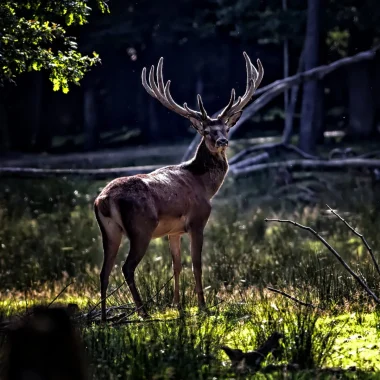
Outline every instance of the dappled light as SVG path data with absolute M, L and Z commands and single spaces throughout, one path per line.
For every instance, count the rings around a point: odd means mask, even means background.
M 0 379 L 103 380 L 126 379 L 168 380 L 223 379 L 377 379 L 380 372 L 380 27 L 380 3 L 376 1 L 269 0 L 265 1 L 230 0 L 128 1 L 115 0 L 61 1 L 5 0 L 0 3 Z

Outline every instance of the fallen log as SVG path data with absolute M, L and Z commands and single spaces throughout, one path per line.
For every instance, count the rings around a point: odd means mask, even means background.
M 234 127 L 231 130 L 230 135 L 236 132 L 239 127 L 272 100 L 289 88 L 299 84 L 305 81 L 322 78 L 328 74 L 346 65 L 351 64 L 365 60 L 373 59 L 375 57 L 376 51 L 380 49 L 380 45 L 368 50 L 357 54 L 353 56 L 343 58 L 326 65 L 323 65 L 274 82 L 257 90 L 254 96 L 263 95 L 258 98 L 245 109 L 241 117 Z M 200 140 L 200 136 L 198 133 L 191 143 L 183 156 L 182 161 L 188 160 L 191 156 L 195 148 L 198 144 Z M 211 117 L 216 117 L 223 110 L 220 110 Z
M 259 172 L 271 169 L 285 168 L 290 171 L 299 170 L 337 170 L 357 168 L 358 169 L 375 169 L 380 168 L 380 159 L 345 158 L 347 159 L 321 160 L 312 160 L 308 159 L 302 160 L 290 160 L 286 161 L 265 163 L 248 166 L 242 168 L 238 168 L 234 166 L 229 167 L 231 174 L 236 177 Z
M 31 178 L 42 179 L 58 177 L 90 177 L 95 180 L 103 180 L 113 178 L 138 174 L 144 174 L 156 170 L 164 165 L 150 165 L 148 166 L 139 166 L 102 169 L 51 169 L 29 168 L 0 167 L 0 177 L 15 178 Z
M 50 169 L 26 168 L 0 167 L 0 178 L 34 178 L 38 179 L 60 177 L 89 177 L 95 180 L 103 180 L 118 177 L 149 173 L 159 168 L 163 167 L 163 165 L 149 165 L 147 166 L 123 167 L 119 168 L 99 169 Z M 241 167 L 241 163 L 235 165 L 231 165 L 229 171 L 230 175 L 237 177 L 248 174 L 260 172 L 271 169 L 287 168 L 289 171 L 300 170 L 343 170 L 352 168 L 375 169 L 380 168 L 380 159 L 345 158 L 347 159 L 323 160 L 306 159 L 304 160 L 291 160 L 278 162 L 258 163 L 252 165 Z M 265 153 L 247 161 L 252 163 L 261 161 L 268 158 L 267 154 Z

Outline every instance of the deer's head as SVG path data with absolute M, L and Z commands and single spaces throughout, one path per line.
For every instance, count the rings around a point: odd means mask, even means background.
M 236 98 L 234 89 L 232 89 L 229 102 L 220 114 L 215 118 L 209 117 L 205 109 L 200 95 L 197 96 L 199 111 L 191 110 L 185 102 L 182 107 L 174 101 L 170 93 L 170 79 L 164 84 L 163 75 L 163 58 L 161 57 L 158 64 L 156 73 L 157 79 L 156 84 L 154 65 L 150 69 L 148 81 L 147 78 L 146 68 L 143 68 L 142 75 L 142 83 L 147 92 L 153 97 L 160 101 L 164 106 L 178 114 L 189 119 L 193 128 L 204 137 L 206 145 L 211 152 L 219 152 L 225 150 L 228 145 L 228 135 L 229 131 L 237 122 L 241 116 L 244 108 L 250 101 L 255 91 L 259 86 L 264 74 L 264 70 L 259 58 L 257 61 L 258 71 L 253 65 L 248 55 L 244 52 L 243 54 L 246 62 L 247 81 L 245 94 L 241 97 Z

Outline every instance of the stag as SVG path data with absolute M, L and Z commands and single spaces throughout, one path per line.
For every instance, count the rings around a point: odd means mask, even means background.
M 194 157 L 188 161 L 177 165 L 163 167 L 148 174 L 142 174 L 114 179 L 106 186 L 95 200 L 94 209 L 97 221 L 102 235 L 104 259 L 100 275 L 101 291 L 101 310 L 102 320 L 106 321 L 106 294 L 110 276 L 123 235 L 129 239 L 130 247 L 127 258 L 122 268 L 123 274 L 131 292 L 136 308 L 140 316 L 149 317 L 135 283 L 135 271 L 146 252 L 151 239 L 168 236 L 174 275 L 174 295 L 173 304 L 179 307 L 180 303 L 179 288 L 179 278 L 181 270 L 180 246 L 182 234 L 188 233 L 190 239 L 192 264 L 199 309 L 205 306 L 202 282 L 202 250 L 204 229 L 209 218 L 211 210 L 211 200 L 221 187 L 228 170 L 226 151 L 229 131 L 241 117 L 244 107 L 248 104 L 263 77 L 264 71 L 261 62 L 257 60 L 257 70 L 248 56 L 244 51 L 247 77 L 246 90 L 243 96 L 236 97 L 233 88 L 228 104 L 216 118 L 209 117 L 203 104 L 201 96 L 197 96 L 199 111 L 193 110 L 185 103 L 181 106 L 174 101 L 170 92 L 170 79 L 164 84 L 163 73 L 163 57 L 159 61 L 156 73 L 153 65 L 150 70 L 148 80 L 145 67 L 142 71 L 142 85 L 149 94 L 170 110 L 188 119 L 192 127 L 203 137 Z

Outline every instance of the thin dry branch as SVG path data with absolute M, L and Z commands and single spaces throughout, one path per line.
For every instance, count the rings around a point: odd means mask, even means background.
M 72 176 L 89 177 L 99 180 L 107 179 L 116 177 L 129 176 L 137 174 L 141 174 L 148 173 L 161 167 L 160 165 L 149 165 L 145 166 L 139 166 L 115 168 L 91 169 L 50 169 L 10 167 L 0 167 L 0 177 L 23 178 L 34 178 L 41 179 L 57 177 L 74 177 Z
M 290 299 L 295 302 L 304 306 L 315 308 L 319 308 L 319 307 L 313 304 L 302 301 L 280 290 L 267 286 L 266 288 L 271 291 L 275 293 L 277 293 L 285 297 Z
M 67 288 L 73 284 L 74 284 L 74 281 L 71 282 L 64 287 L 56 296 L 48 305 L 47 308 L 49 308 L 61 295 L 65 292 Z
M 373 292 L 368 286 L 350 267 L 335 249 L 318 233 L 312 228 L 298 223 L 291 220 L 279 219 L 270 219 L 266 218 L 264 222 L 273 222 L 286 223 L 291 224 L 299 228 L 307 231 L 313 234 L 336 258 L 342 265 L 351 275 L 359 284 L 373 299 L 377 304 L 380 304 L 380 300 Z
M 375 257 L 372 249 L 363 235 L 357 231 L 343 218 L 328 205 L 326 205 L 332 213 L 346 225 L 353 233 L 361 239 L 366 248 L 370 255 L 376 269 L 379 275 L 380 275 L 380 270 L 379 265 Z
M 280 142 L 281 143 L 258 144 L 248 148 L 240 152 L 234 156 L 229 160 L 229 164 L 232 165 L 236 164 L 237 162 L 241 160 L 248 155 L 256 151 L 264 150 L 266 152 L 274 150 L 280 149 L 293 152 L 306 159 L 315 159 L 316 161 L 320 157 L 309 154 L 305 152 L 299 148 L 291 144 L 287 144 Z
M 270 157 L 268 153 L 269 152 L 263 152 L 253 157 L 240 161 L 233 165 L 233 168 L 239 169 L 240 168 L 253 165 L 258 164 L 269 159 Z
M 270 169 L 274 169 L 285 168 L 291 171 L 298 170 L 339 170 L 353 168 L 380 168 L 380 159 L 372 159 L 349 158 L 345 159 L 325 160 L 290 160 L 286 161 L 265 163 L 249 166 L 242 168 L 235 168 L 233 165 L 230 169 L 232 175 L 237 176 L 249 174 L 264 171 Z
M 293 76 L 284 79 L 278 80 L 270 84 L 259 89 L 255 92 L 255 96 L 263 94 L 247 107 L 243 113 L 240 119 L 231 130 L 230 135 L 236 132 L 241 125 L 271 101 L 289 88 L 299 84 L 305 81 L 316 79 L 321 79 L 328 74 L 346 65 L 374 58 L 376 51 L 380 49 L 380 44 L 371 49 L 357 54 L 353 56 L 343 58 L 327 65 L 323 65 L 304 72 L 299 73 Z M 194 138 L 183 156 L 182 161 L 188 160 L 191 156 L 200 139 L 199 133 Z M 213 115 L 214 118 L 223 110 L 220 110 Z

